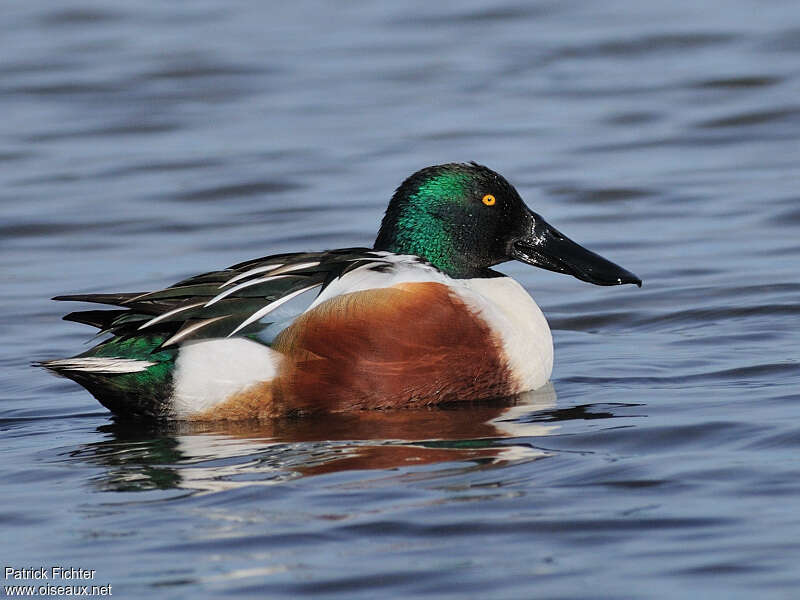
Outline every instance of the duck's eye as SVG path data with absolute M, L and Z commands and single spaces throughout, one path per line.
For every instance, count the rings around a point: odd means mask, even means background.
M 490 194 L 486 194 L 482 199 L 483 204 L 487 206 L 491 206 L 495 205 L 496 201 L 496 197 Z

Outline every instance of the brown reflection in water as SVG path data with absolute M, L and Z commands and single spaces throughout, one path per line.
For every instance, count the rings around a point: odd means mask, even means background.
M 351 470 L 376 470 L 455 461 L 499 461 L 523 458 L 532 459 L 544 454 L 523 444 L 496 444 L 497 439 L 546 435 L 557 426 L 526 422 L 518 417 L 537 411 L 555 407 L 555 391 L 549 386 L 508 400 L 415 410 L 367 411 L 313 418 L 221 423 L 182 423 L 146 430 L 131 424 L 109 426 L 102 429 L 112 434 L 111 439 L 85 446 L 73 453 L 71 457 L 105 465 L 110 470 L 104 482 L 106 489 L 158 489 L 181 488 L 214 491 L 247 485 L 273 483 L 297 476 L 309 476 Z
M 327 441 L 358 440 L 404 440 L 408 441 L 438 439 L 454 440 L 476 438 L 496 437 L 502 434 L 491 422 L 514 404 L 506 401 L 480 404 L 467 407 L 449 407 L 414 410 L 361 411 L 345 414 L 335 414 L 314 418 L 283 419 L 274 421 L 238 422 L 211 424 L 205 431 L 211 433 L 227 434 L 238 437 L 255 437 L 288 443 Z

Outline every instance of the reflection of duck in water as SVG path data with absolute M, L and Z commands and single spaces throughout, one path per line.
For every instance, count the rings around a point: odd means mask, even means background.
M 77 357 L 46 362 L 45 366 L 80 383 L 116 414 L 187 420 L 239 419 L 374 409 L 419 407 L 434 404 L 510 396 L 545 385 L 552 370 L 553 349 L 549 327 L 536 303 L 517 282 L 490 267 L 514 259 L 600 285 L 641 284 L 635 275 L 570 241 L 526 206 L 515 189 L 501 175 L 474 163 L 427 167 L 408 178 L 392 197 L 373 249 L 359 248 L 271 256 L 191 278 L 158 292 L 69 296 L 58 298 L 118 305 L 122 309 L 74 312 L 65 318 L 93 325 L 115 336 Z M 308 293 L 318 294 L 301 306 L 292 306 Z
M 544 424 L 528 417 L 549 414 L 555 407 L 555 391 L 550 383 L 538 390 L 522 394 L 513 400 L 452 406 L 446 409 L 428 408 L 397 411 L 361 411 L 328 415 L 318 418 L 206 423 L 176 423 L 169 427 L 143 432 L 141 427 L 105 426 L 105 430 L 113 434 L 111 439 L 85 446 L 73 454 L 74 458 L 104 465 L 108 473 L 100 479 L 104 488 L 122 490 L 175 488 L 216 491 L 245 486 L 274 484 L 291 478 L 352 470 L 378 470 L 452 462 L 488 464 L 502 464 L 508 461 L 534 460 L 547 455 L 534 446 L 537 437 L 546 436 L 559 427 L 556 423 Z

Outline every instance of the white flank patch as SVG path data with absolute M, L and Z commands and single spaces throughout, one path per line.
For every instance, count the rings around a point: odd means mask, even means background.
M 281 358 L 280 354 L 263 345 L 245 338 L 222 338 L 183 343 L 180 349 L 175 363 L 173 401 L 173 416 L 177 419 L 186 419 L 197 413 L 205 411 L 253 385 L 273 379 L 277 373 Z
M 156 364 L 155 362 L 125 358 L 103 357 L 88 357 L 84 358 L 75 358 L 47 361 L 44 365 L 50 368 L 93 373 L 119 374 L 140 372 Z
M 550 379 L 553 363 L 553 343 L 549 326 L 541 310 L 523 287 L 511 277 L 453 280 L 452 288 L 471 310 L 484 320 L 495 334 L 499 336 L 511 372 L 516 381 L 515 393 L 536 389 L 545 384 Z

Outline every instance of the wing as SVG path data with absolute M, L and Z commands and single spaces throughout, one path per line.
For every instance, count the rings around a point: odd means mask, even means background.
M 78 311 L 66 315 L 63 319 L 91 325 L 119 337 L 129 337 L 158 332 L 167 338 L 161 347 L 168 347 L 190 340 L 256 334 L 270 325 L 269 316 L 273 311 L 301 294 L 315 290 L 319 293 L 332 282 L 355 269 L 365 267 L 379 270 L 392 267 L 385 253 L 362 248 L 349 248 L 322 252 L 280 254 L 240 263 L 224 270 L 211 272 L 195 276 L 158 291 L 142 293 L 92 294 L 57 296 L 54 300 L 77 301 L 114 305 L 120 309 Z

